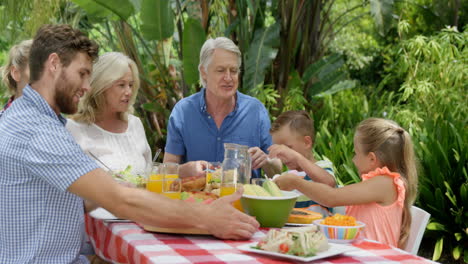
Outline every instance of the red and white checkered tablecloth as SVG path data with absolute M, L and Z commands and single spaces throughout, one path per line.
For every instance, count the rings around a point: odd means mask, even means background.
M 260 263 L 268 264 L 285 263 L 295 263 L 286 259 L 274 258 L 264 255 L 239 251 L 237 246 L 258 241 L 264 236 L 267 230 L 263 229 L 257 232 L 250 241 L 221 240 L 211 236 L 195 235 L 186 235 L 155 233 L 148 232 L 136 223 L 116 223 L 106 222 L 87 216 L 86 221 L 86 230 L 97 254 L 101 257 L 116 263 L 133 263 L 137 264 L 156 263 L 237 263 L 241 264 Z M 317 264 L 342 263 L 363 263 L 384 264 L 407 263 L 415 264 L 422 263 L 434 263 L 428 260 L 377 242 L 364 240 L 351 245 L 357 250 L 347 252 L 336 256 L 312 262 Z

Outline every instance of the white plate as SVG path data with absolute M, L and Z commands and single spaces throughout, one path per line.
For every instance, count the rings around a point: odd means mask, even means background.
M 94 218 L 109 221 L 120 221 L 125 220 L 123 221 L 127 221 L 129 220 L 120 219 L 105 209 L 100 207 L 90 212 L 89 215 Z
M 309 224 L 295 223 L 285 223 L 285 226 L 310 226 L 314 225 L 313 223 Z
M 317 253 L 317 255 L 309 257 L 303 257 L 273 252 L 252 248 L 252 246 L 257 246 L 258 242 L 246 244 L 236 247 L 239 249 L 245 251 L 257 253 L 271 256 L 291 259 L 306 262 L 325 258 L 333 256 L 349 251 L 355 250 L 355 248 L 351 246 L 339 244 L 329 243 L 329 249 L 326 251 Z

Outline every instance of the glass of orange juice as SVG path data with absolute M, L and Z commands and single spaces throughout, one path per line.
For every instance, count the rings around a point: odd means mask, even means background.
M 238 183 L 237 179 L 238 179 L 237 175 L 236 175 L 238 171 L 234 169 L 232 170 L 223 170 L 221 180 L 220 191 L 220 195 L 221 197 L 225 196 L 230 195 L 236 192 L 237 188 L 243 184 L 239 183 Z M 233 205 L 235 208 L 243 212 L 243 209 L 241 204 L 240 199 L 234 202 Z
M 162 171 L 162 164 L 157 162 L 154 162 L 147 178 L 146 190 L 157 193 L 162 193 L 163 183 L 164 179 L 164 175 Z
M 162 172 L 164 176 L 164 179 L 162 194 L 169 198 L 174 199 L 180 199 L 181 191 L 181 185 L 182 187 L 181 181 L 179 177 L 179 164 L 175 163 L 163 163 L 162 166 Z

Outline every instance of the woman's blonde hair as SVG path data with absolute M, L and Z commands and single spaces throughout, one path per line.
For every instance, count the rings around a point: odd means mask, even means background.
M 402 249 L 406 245 L 409 233 L 411 222 L 411 214 L 410 209 L 417 195 L 417 188 L 418 180 L 415 156 L 413 148 L 413 144 L 409 133 L 402 128 L 394 121 L 378 118 L 370 118 L 361 122 L 358 126 L 356 132 L 356 138 L 365 153 L 374 152 L 380 162 L 391 171 L 397 172 L 401 175 L 406 187 L 405 198 L 401 230 L 398 246 Z
M 96 63 L 93 66 L 93 70 L 90 83 L 91 88 L 89 92 L 86 93 L 80 102 L 77 113 L 71 118 L 79 122 L 83 122 L 88 124 L 95 123 L 96 119 L 96 115 L 102 112 L 103 108 L 106 107 L 104 93 L 106 89 L 110 88 L 113 84 L 124 76 L 130 68 L 132 73 L 134 82 L 132 90 L 132 96 L 130 99 L 128 111 L 121 113 L 120 118 L 122 120 L 128 120 L 128 114 L 134 111 L 133 107 L 138 91 L 140 85 L 138 69 L 134 61 L 127 56 L 119 52 L 109 52 L 100 56 Z
M 2 80 L 6 87 L 8 87 L 10 93 L 14 96 L 17 90 L 17 83 L 11 74 L 13 67 L 17 68 L 20 72 L 24 72 L 24 70 L 28 67 L 30 50 L 33 42 L 30 38 L 29 40 L 25 40 L 14 46 L 10 49 L 8 58 L 7 63 L 2 69 Z

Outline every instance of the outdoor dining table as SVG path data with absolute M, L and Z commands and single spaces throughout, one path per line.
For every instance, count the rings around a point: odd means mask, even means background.
M 256 232 L 249 241 L 222 240 L 209 235 L 192 235 L 161 233 L 148 232 L 139 224 L 132 222 L 116 222 L 97 219 L 86 216 L 86 230 L 97 255 L 106 260 L 115 263 L 134 263 L 138 264 L 153 263 L 240 263 L 244 264 L 255 263 L 275 264 L 284 263 L 303 263 L 281 258 L 272 258 L 271 256 L 247 252 L 237 249 L 238 246 L 258 241 L 267 233 L 268 229 L 263 228 Z M 317 260 L 310 263 L 375 263 L 385 264 L 398 263 L 435 263 L 423 258 L 375 241 L 362 240 L 351 244 L 352 250 L 335 256 Z

